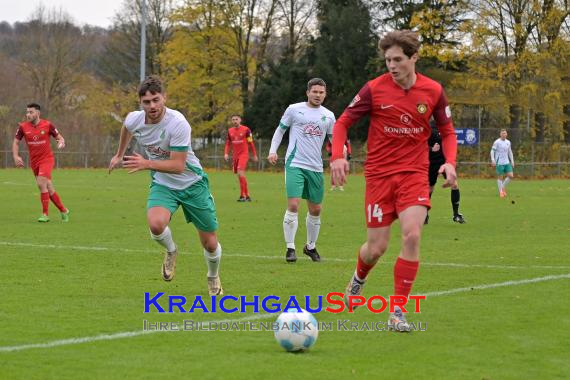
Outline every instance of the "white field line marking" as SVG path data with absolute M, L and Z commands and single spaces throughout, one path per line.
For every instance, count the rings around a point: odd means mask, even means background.
M 108 247 L 92 246 L 59 245 L 47 244 L 24 243 L 0 241 L 0 246 L 27 247 L 53 249 L 65 249 L 83 251 L 118 252 L 144 253 L 161 254 L 160 248 L 154 250 L 134 249 Z M 480 264 L 445 263 L 431 262 L 422 262 L 421 265 L 430 266 L 438 266 L 464 268 L 477 268 L 500 269 L 569 269 L 570 266 L 540 265 L 530 265 L 526 266 L 508 265 Z M 225 257 L 234 257 L 254 259 L 283 260 L 282 256 L 249 255 L 236 253 L 228 253 Z M 342 262 L 347 262 L 354 263 L 356 259 L 328 258 L 324 257 L 321 261 Z M 191 253 L 180 251 L 179 254 L 190 255 Z
M 59 346 L 70 345 L 106 340 L 111 340 L 134 337 L 159 332 L 165 332 L 162 330 L 140 330 L 138 331 L 124 332 L 112 334 L 105 334 L 88 337 L 63 339 L 44 343 L 30 344 L 14 346 L 0 346 L 0 352 L 8 352 L 21 351 L 36 348 L 50 348 Z M 441 291 L 430 292 L 426 293 L 426 297 L 434 297 L 465 292 L 469 292 L 475 290 L 481 290 L 521 285 L 549 281 L 564 279 L 570 279 L 570 273 L 559 275 L 552 275 L 528 279 L 507 281 L 499 283 L 478 285 Z M 236 323 L 259 320 L 276 316 L 271 313 L 261 313 L 240 318 L 211 321 L 203 321 L 202 324 L 207 324 L 211 322 L 222 323 L 220 322 Z M 379 302 L 375 301 L 372 303 L 375 304 Z

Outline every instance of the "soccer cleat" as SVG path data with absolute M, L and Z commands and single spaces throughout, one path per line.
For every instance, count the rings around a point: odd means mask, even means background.
M 390 313 L 390 317 L 388 321 L 388 328 L 398 332 L 410 332 L 410 326 L 407 321 L 404 314 L 401 310 L 399 306 L 394 306 L 394 313 Z
M 504 198 L 506 196 L 506 192 L 503 191 L 505 190 L 501 190 L 499 194 L 500 198 Z
M 49 222 L 50 220 L 49 216 L 45 214 L 43 214 L 38 218 L 38 222 L 43 222 L 41 223 Z
M 502 192 L 503 192 L 503 196 L 506 197 L 507 195 L 507 193 L 505 189 L 503 189 Z
M 348 284 L 345 290 L 344 298 L 344 302 L 347 307 L 348 307 L 349 303 L 349 296 L 357 296 L 362 294 L 364 285 L 365 285 L 365 281 L 359 281 L 354 274 L 353 275 Z M 356 309 L 355 305 L 352 310 Z
M 246 202 L 246 197 L 241 196 L 237 201 L 238 202 Z
M 307 246 L 308 245 L 305 245 L 303 250 L 304 254 L 310 257 L 313 262 L 320 262 L 321 260 L 319 253 L 317 252 L 316 247 L 312 249 L 308 249 Z
M 293 263 L 297 261 L 296 253 L 295 249 L 291 248 L 287 248 L 286 257 L 286 261 L 289 263 Z
M 70 211 L 68 208 L 65 212 L 61 212 L 61 216 L 62 222 L 67 222 L 69 221 L 69 217 Z
M 424 225 L 427 225 L 429 222 L 429 214 L 426 214 L 426 217 L 424 221 Z
M 330 189 L 330 191 L 335 191 L 336 190 L 336 186 L 332 186 Z
M 164 281 L 170 281 L 175 277 L 176 259 L 178 253 L 176 249 L 175 251 L 170 253 L 166 251 L 162 267 L 162 277 Z
M 252 200 L 250 196 L 247 196 L 245 199 L 246 202 L 251 202 Z
M 462 214 L 458 213 L 458 214 L 453 216 L 453 221 L 460 224 L 465 224 L 466 222 Z
M 343 186 L 339 186 L 339 189 L 342 193 L 344 191 L 344 187 Z
M 208 291 L 210 296 L 221 295 L 223 295 L 223 288 L 222 288 L 220 279 L 218 274 L 218 276 L 214 277 L 207 277 L 208 281 Z

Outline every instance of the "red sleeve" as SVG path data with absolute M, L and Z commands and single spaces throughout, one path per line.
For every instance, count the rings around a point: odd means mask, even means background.
M 254 157 L 257 157 L 257 155 L 254 142 L 253 141 L 253 136 L 251 131 L 248 127 L 246 134 L 246 138 L 251 149 L 252 149 L 252 153 Z
M 225 155 L 229 154 L 231 142 L 230 137 L 229 131 L 228 131 L 226 139 L 225 147 L 224 151 L 224 155 Z
M 348 136 L 348 128 L 355 122 L 372 110 L 372 99 L 371 90 L 369 84 L 367 83 L 354 98 L 345 110 L 341 116 L 336 122 L 333 129 L 332 154 L 331 161 L 344 157 L 343 152 L 343 148 Z
M 444 91 L 442 87 L 440 96 L 436 104 L 432 115 L 438 127 L 446 124 L 451 123 L 451 114 L 447 99 Z
M 16 133 L 15 137 L 17 140 L 21 140 L 24 136 L 24 133 L 21 127 L 22 126 L 19 126 Z
M 49 132 L 49 134 L 55 138 L 59 133 L 55 126 L 54 125 L 50 123 Z
M 438 129 L 441 136 L 442 142 L 442 147 L 444 155 L 446 159 L 446 163 L 451 163 L 455 168 L 456 164 L 457 148 L 457 140 L 455 132 L 453 125 L 450 120 L 450 122 L 442 126 L 438 126 Z
M 454 127 L 453 126 L 451 118 L 451 113 L 443 87 L 440 96 L 440 97 L 434 109 L 433 116 L 441 136 L 443 152 L 447 162 L 454 166 L 456 165 L 457 147 L 457 140 Z

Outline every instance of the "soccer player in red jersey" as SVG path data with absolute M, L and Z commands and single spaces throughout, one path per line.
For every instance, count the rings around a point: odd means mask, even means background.
M 431 79 L 416 72 L 415 68 L 420 45 L 417 35 L 411 30 L 388 32 L 380 42 L 379 47 L 383 51 L 388 72 L 366 83 L 345 110 L 334 126 L 331 170 L 334 182 L 339 185 L 345 184 L 349 166 L 343 155 L 343 147 L 349 127 L 363 116 L 370 115 L 367 156 L 365 164 L 365 211 L 367 226 L 367 240 L 360 248 L 357 259 L 356 271 L 349 282 L 345 294 L 345 303 L 349 296 L 361 294 L 367 275 L 387 249 L 390 236 L 390 225 L 399 217 L 402 237 L 401 250 L 394 267 L 394 295 L 409 296 L 419 267 L 420 240 L 423 224 L 430 205 L 428 175 L 429 164 L 427 142 L 431 134 L 429 119 L 433 116 L 442 138 L 442 147 L 447 161 L 439 167 L 439 172 L 446 175 L 445 188 L 456 184 L 455 164 L 457 149 L 457 142 L 446 97 L 441 85 Z M 405 318 L 405 309 L 396 306 L 387 324 L 396 331 L 409 331 L 410 327 Z
M 51 180 L 51 174 L 54 164 L 54 157 L 50 145 L 50 135 L 56 139 L 58 149 L 63 149 L 65 146 L 65 141 L 63 137 L 53 125 L 48 120 L 40 119 L 40 114 L 41 106 L 35 103 L 27 104 L 26 117 L 27 121 L 20 123 L 12 145 L 13 158 L 17 167 L 23 167 L 24 163 L 19 154 L 19 142 L 24 138 L 28 147 L 31 163 L 31 167 L 36 178 L 36 182 L 41 194 L 42 213 L 37 222 L 49 222 L 48 210 L 50 199 L 54 203 L 61 213 L 62 221 L 68 222 L 69 218 L 69 211 L 63 204 L 55 189 Z
M 245 174 L 249 157 L 248 145 L 251 149 L 253 154 L 253 159 L 256 163 L 258 160 L 252 134 L 250 129 L 247 126 L 241 125 L 241 117 L 238 115 L 233 115 L 231 118 L 232 127 L 228 129 L 224 153 L 224 159 L 228 162 L 230 149 L 233 149 L 232 158 L 233 156 L 233 171 L 237 174 L 240 186 L 240 197 L 237 202 L 251 202 L 251 200 L 248 189 L 247 181 Z

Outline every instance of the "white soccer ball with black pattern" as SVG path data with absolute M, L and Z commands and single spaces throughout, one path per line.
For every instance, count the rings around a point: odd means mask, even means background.
M 291 311 L 285 311 L 280 314 L 276 321 L 278 325 L 274 333 L 277 342 L 287 351 L 291 352 L 308 350 L 316 343 L 318 335 L 318 327 L 317 322 L 312 314 L 303 309 L 299 312 L 295 309 L 288 309 Z

